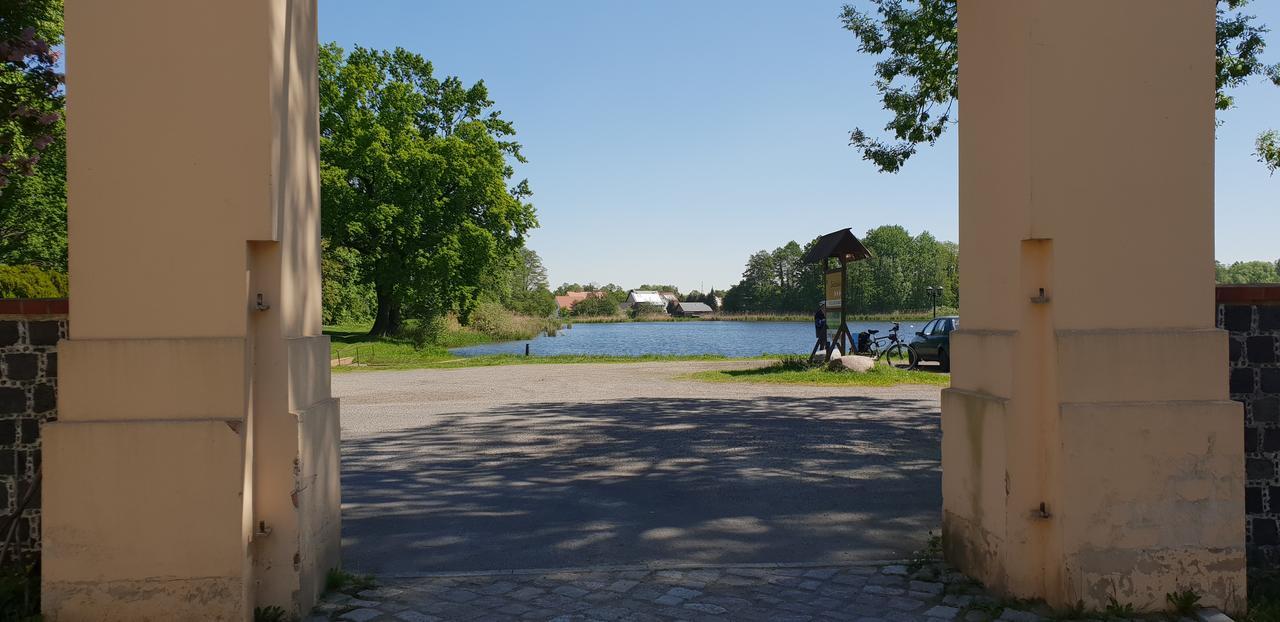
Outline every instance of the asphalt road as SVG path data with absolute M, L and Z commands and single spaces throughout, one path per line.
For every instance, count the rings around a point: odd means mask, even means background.
M 703 383 L 674 379 L 691 371 L 741 363 L 647 363 L 643 364 L 540 365 L 339 374 L 333 378 L 334 393 L 342 398 L 343 561 L 348 570 L 386 574 L 632 565 L 731 564 L 781 562 L 840 563 L 901 558 L 919 548 L 940 522 L 940 445 L 938 387 L 842 388 Z

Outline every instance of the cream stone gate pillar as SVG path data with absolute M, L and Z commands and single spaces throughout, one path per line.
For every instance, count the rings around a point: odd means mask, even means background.
M 1214 63 L 1214 5 L 1196 0 L 961 0 L 959 7 L 961 120 L 960 130 L 960 240 L 962 249 L 963 328 L 952 336 L 954 379 L 943 397 L 944 546 L 949 559 L 990 586 L 1017 596 L 1046 598 L 1051 604 L 1105 605 L 1109 597 L 1142 608 L 1164 609 L 1166 592 L 1195 588 L 1206 604 L 1241 610 L 1245 599 L 1242 408 L 1227 399 L 1227 336 L 1214 328 L 1213 219 Z
M 339 564 L 338 406 L 329 393 L 328 342 L 320 331 L 318 143 L 315 0 L 126 1 L 66 0 L 68 127 L 71 338 L 60 344 L 59 420 L 44 429 L 43 607 L 49 620 L 110 620 L 251 619 L 254 606 L 279 606 L 298 614 L 312 605 L 328 571 Z

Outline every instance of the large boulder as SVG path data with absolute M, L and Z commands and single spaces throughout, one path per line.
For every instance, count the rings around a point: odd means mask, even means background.
M 834 356 L 831 361 L 831 367 L 834 369 L 850 371 L 862 373 L 870 371 L 874 367 L 875 363 L 874 359 L 868 356 L 856 355 L 847 355 L 836 358 Z

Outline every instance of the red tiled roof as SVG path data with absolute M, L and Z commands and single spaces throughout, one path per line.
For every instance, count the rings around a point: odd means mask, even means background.
M 569 292 L 565 295 L 561 296 L 555 296 L 556 305 L 561 309 L 566 309 L 570 308 L 576 303 L 589 298 L 597 298 L 606 296 L 604 291 L 596 291 L 594 292 Z

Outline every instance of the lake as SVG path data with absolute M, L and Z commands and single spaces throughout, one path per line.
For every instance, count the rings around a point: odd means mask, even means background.
M 526 344 L 530 345 L 531 354 L 537 356 L 564 355 L 720 355 L 730 357 L 746 357 L 778 353 L 808 354 L 812 350 L 815 340 L 812 323 L 801 322 L 683 321 L 675 322 L 637 322 L 580 324 L 561 330 L 555 338 L 542 335 L 532 340 L 494 343 L 451 349 L 458 356 L 474 356 L 496 354 L 523 354 Z M 891 322 L 849 322 L 850 329 L 855 333 L 868 329 L 879 329 L 885 335 L 892 326 Z M 925 322 L 901 322 L 901 336 L 908 341 Z

